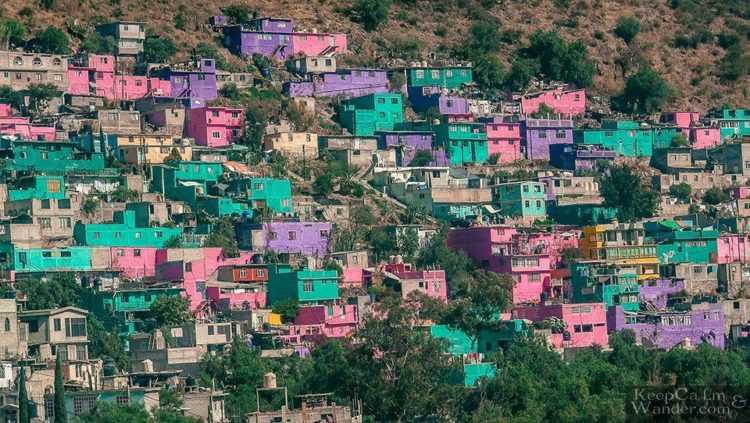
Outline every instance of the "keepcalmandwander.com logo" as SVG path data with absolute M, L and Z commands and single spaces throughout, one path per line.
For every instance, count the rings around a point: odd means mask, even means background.
M 750 388 L 741 388 L 698 386 L 694 387 L 675 387 L 665 388 L 643 387 L 633 388 L 629 396 L 626 410 L 630 421 L 675 421 L 750 422 Z

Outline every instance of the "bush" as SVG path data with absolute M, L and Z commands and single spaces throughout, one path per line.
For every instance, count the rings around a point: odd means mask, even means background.
M 244 22 L 248 20 L 249 16 L 252 12 L 248 6 L 242 5 L 232 5 L 223 10 L 224 15 L 226 15 L 230 23 L 238 24 Z
M 372 31 L 376 29 L 382 24 L 388 21 L 392 0 L 355 0 L 354 5 L 352 10 L 367 31 Z
M 540 64 L 538 60 L 534 59 L 527 59 L 519 58 L 514 61 L 508 74 L 504 82 L 504 86 L 508 89 L 514 91 L 523 91 L 528 85 L 532 78 L 540 72 Z
M 95 31 L 86 36 L 79 46 L 79 51 L 96 54 L 114 54 L 117 50 L 117 43 L 113 36 L 103 36 Z
M 418 149 L 409 164 L 410 167 L 417 167 L 428 166 L 434 159 L 433 153 L 429 150 L 423 149 Z
M 502 86 L 504 79 L 504 71 L 501 63 L 497 57 L 491 54 L 482 54 L 472 58 L 473 64 L 473 70 L 474 82 L 486 90 L 493 90 L 498 89 Z
M 46 28 L 38 32 L 34 40 L 32 40 L 32 45 L 33 49 L 45 54 L 68 54 L 70 51 L 68 36 L 61 30 L 53 26 L 49 26 Z
M 626 17 L 620 17 L 617 22 L 616 26 L 614 29 L 614 34 L 622 39 L 628 44 L 634 39 L 639 32 L 640 28 L 640 21 L 636 17 L 632 16 Z
M 739 80 L 743 76 L 747 74 L 750 63 L 750 58 L 742 53 L 745 51 L 738 45 L 734 45 L 727 50 L 724 56 L 719 63 L 717 72 L 720 79 L 725 82 L 731 82 Z
M 177 52 L 177 48 L 171 38 L 167 37 L 160 37 L 150 36 L 152 37 L 147 37 L 144 43 L 144 54 L 147 62 L 158 63 L 166 63 Z
M 740 36 L 736 32 L 728 31 L 721 31 L 717 36 L 717 41 L 718 45 L 725 49 L 727 49 L 735 45 L 739 44 L 740 40 Z
M 688 184 L 683 182 L 683 183 L 672 185 L 669 190 L 669 194 L 675 197 L 682 202 L 685 203 L 689 202 L 692 194 L 692 187 Z
M 707 190 L 703 195 L 702 200 L 704 204 L 713 205 L 721 204 L 730 200 L 730 196 L 725 192 L 719 188 L 714 187 Z
M 529 46 L 520 52 L 525 58 L 538 60 L 540 67 L 540 72 L 551 78 L 561 80 L 580 87 L 587 87 L 592 84 L 595 68 L 588 55 L 585 43 L 580 40 L 568 43 L 561 39 L 556 31 L 546 31 L 538 30 L 530 36 Z
M 18 47 L 24 45 L 24 39 L 27 33 L 27 28 L 21 21 L 14 19 L 7 19 L 0 24 L 0 37 L 6 36 L 9 47 Z
M 663 104 L 669 100 L 672 96 L 672 88 L 655 72 L 649 69 L 641 69 L 627 79 L 625 88 L 622 95 L 618 100 L 622 109 L 629 112 L 653 113 L 661 110 Z
M 498 52 L 500 50 L 502 39 L 498 24 L 494 22 L 486 20 L 482 20 L 473 24 L 470 29 L 470 39 L 469 48 L 477 51 L 480 53 Z

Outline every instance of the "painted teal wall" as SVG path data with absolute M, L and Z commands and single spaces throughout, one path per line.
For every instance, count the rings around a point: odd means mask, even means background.
M 623 272 L 612 276 L 613 283 L 608 285 L 601 285 L 594 275 L 609 271 L 587 263 L 574 261 L 571 265 L 571 285 L 573 292 L 573 302 L 578 303 L 602 302 L 608 307 L 619 305 L 626 311 L 636 311 L 640 308 L 638 274 L 634 272 Z
M 21 189 L 11 190 L 8 191 L 9 200 L 13 201 L 31 199 L 61 199 L 65 198 L 65 184 L 63 176 L 34 176 L 30 185 Z
M 600 144 L 607 148 L 610 148 L 622 155 L 633 157 L 645 156 L 650 158 L 654 148 L 666 148 L 671 144 L 671 140 L 677 135 L 679 128 L 655 128 L 649 127 L 641 128 L 636 122 L 628 121 L 604 121 L 601 129 L 577 129 L 573 131 L 573 137 L 574 143 L 583 144 Z
M 376 131 L 393 130 L 395 124 L 403 121 L 403 108 L 402 99 L 400 94 L 393 94 L 382 93 L 378 94 L 372 94 L 347 100 L 343 102 L 340 108 L 339 113 L 340 124 L 347 129 L 355 136 L 372 136 Z
M 502 214 L 508 217 L 529 217 L 542 218 L 546 217 L 546 203 L 545 184 L 539 182 L 526 181 L 506 184 L 497 187 L 496 191 Z
M 338 279 L 338 273 L 334 270 L 314 270 L 304 269 L 292 272 L 282 267 L 269 266 L 268 295 L 269 304 L 272 305 L 276 302 L 290 298 L 296 299 L 302 304 L 316 304 L 322 302 L 329 302 L 339 298 Z M 304 290 L 305 281 L 312 282 L 312 290 L 307 292 Z
M 288 179 L 260 178 L 249 178 L 231 181 L 229 191 L 237 195 L 243 196 L 249 193 L 248 200 L 252 202 L 261 200 L 265 201 L 268 208 L 277 213 L 291 213 L 293 209 L 291 184 Z
M 41 272 L 59 270 L 88 271 L 92 269 L 91 260 L 91 248 L 78 246 L 56 249 L 22 249 L 16 248 L 4 242 L 0 247 L 0 250 L 7 255 L 8 261 L 5 265 L 7 269 L 20 272 Z
M 80 245 L 97 246 L 128 247 L 149 247 L 164 248 L 165 243 L 174 236 L 182 236 L 182 228 L 140 227 L 135 226 L 135 212 L 128 210 L 114 212 L 114 223 L 94 224 L 85 224 L 80 221 L 74 226 L 74 238 Z
M 473 80 L 473 72 L 471 67 L 450 67 L 446 68 L 440 67 L 426 67 L 424 68 L 412 68 L 407 71 L 409 86 L 441 86 L 450 89 L 461 88 L 462 84 L 470 84 Z
M 100 153 L 77 153 L 74 148 L 76 144 L 68 142 L 46 141 L 13 141 L 9 147 L 13 150 L 14 158 L 6 161 L 6 169 L 18 171 L 31 170 L 42 172 L 67 172 L 92 173 L 105 171 L 104 156 Z M 108 169 L 108 173 L 115 173 L 115 169 Z M 7 142 L 2 145 L 8 146 Z
M 485 123 L 465 122 L 443 122 L 437 127 L 436 134 L 436 139 L 439 145 L 441 145 L 449 156 L 452 165 L 459 165 L 465 163 L 481 163 L 486 161 L 489 157 L 487 140 L 486 127 Z

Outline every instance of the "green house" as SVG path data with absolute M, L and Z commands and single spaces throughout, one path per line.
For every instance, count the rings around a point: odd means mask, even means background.
M 6 169 L 16 171 L 27 171 L 87 174 L 108 173 L 115 173 L 117 169 L 105 169 L 104 156 L 100 153 L 79 152 L 75 143 L 64 141 L 48 141 L 4 140 L 0 145 L 5 149 L 11 150 L 14 158 L 6 160 Z
M 311 305 L 334 302 L 339 298 L 338 272 L 334 270 L 319 270 L 301 269 L 293 272 L 287 265 L 269 265 L 268 272 L 268 301 L 270 305 L 282 300 L 293 299 L 302 304 Z
M 94 224 L 85 224 L 80 221 L 76 222 L 73 233 L 75 241 L 82 245 L 95 246 L 126 247 L 147 247 L 164 248 L 164 244 L 172 237 L 182 235 L 182 228 L 150 227 L 138 227 L 135 223 L 135 212 L 128 210 L 114 212 L 114 223 Z
M 34 176 L 34 177 L 24 180 L 19 183 L 18 189 L 14 189 L 8 190 L 8 200 L 13 201 L 32 199 L 65 199 L 65 191 L 64 180 L 62 176 Z
M 74 246 L 63 248 L 43 249 L 39 248 L 31 249 L 25 249 L 17 248 L 7 243 L 2 243 L 0 246 L 0 254 L 4 259 L 4 264 L 3 266 L 6 270 L 18 272 L 41 272 L 39 273 L 54 271 L 90 271 L 92 268 L 92 253 L 90 247 L 80 246 Z
M 125 388 L 101 390 L 82 390 L 70 391 L 66 390 L 64 397 L 65 406 L 68 416 L 68 421 L 76 421 L 78 415 L 89 413 L 95 410 L 98 402 L 108 403 L 116 405 L 135 404 L 140 406 L 140 408 L 151 411 L 152 408 L 156 408 L 159 404 L 159 388 L 128 387 L 130 388 Z M 53 404 L 54 400 L 54 394 L 44 394 L 45 411 L 45 415 L 42 416 L 44 421 L 55 421 Z
M 574 303 L 583 303 L 602 302 L 608 307 L 619 305 L 626 311 L 636 311 L 640 308 L 638 272 L 636 268 L 622 267 L 602 261 L 574 261 L 571 265 L 571 279 L 572 295 Z
M 471 84 L 473 81 L 473 72 L 471 67 L 465 66 L 452 66 L 448 67 L 416 67 L 407 69 L 408 86 L 440 86 L 449 89 L 461 88 L 465 84 Z
M 499 205 L 504 216 L 512 218 L 535 219 L 546 219 L 546 203 L 545 184 L 533 181 L 518 181 L 499 184 L 493 187 L 493 196 L 495 200 Z
M 190 205 L 195 212 L 203 211 L 215 216 L 230 215 L 234 213 L 241 213 L 249 208 L 246 204 L 235 202 L 230 198 L 208 195 L 208 190 L 217 185 L 218 178 L 221 174 L 221 164 L 215 163 L 191 162 L 178 162 L 174 165 L 158 165 L 153 167 L 151 186 L 153 191 L 163 193 L 166 198 L 177 201 L 182 201 Z
M 548 208 L 548 214 L 551 219 L 560 224 L 570 225 L 587 226 L 608 223 L 617 218 L 617 209 L 612 207 L 607 207 L 600 204 L 572 204 L 568 205 L 554 205 Z
M 740 138 L 746 136 L 750 136 L 750 110 L 742 109 L 724 109 L 716 113 L 712 114 L 709 118 L 710 123 L 714 126 L 719 126 L 722 140 L 723 139 L 734 137 L 735 138 Z
M 715 258 L 718 252 L 718 238 L 720 234 L 718 230 L 711 228 L 699 228 L 683 227 L 673 220 L 666 220 L 658 222 L 644 222 L 645 233 L 652 238 L 657 245 L 657 252 L 660 264 L 675 263 L 708 263 L 715 262 Z
M 226 191 L 230 196 L 244 199 L 250 203 L 250 208 L 256 210 L 267 208 L 276 213 L 289 213 L 293 212 L 291 182 L 287 179 L 263 178 L 244 178 L 230 181 L 229 186 Z
M 577 129 L 573 131 L 573 139 L 575 144 L 600 145 L 613 150 L 622 155 L 633 157 L 651 157 L 654 148 L 665 148 L 670 146 L 672 139 L 678 134 L 679 128 L 673 128 L 642 127 L 637 122 L 629 121 L 603 121 L 601 129 Z
M 183 288 L 136 288 L 108 291 L 83 290 L 81 296 L 82 304 L 102 322 L 108 330 L 116 330 L 121 336 L 125 337 L 136 331 L 136 323 L 151 316 L 150 307 L 159 295 L 164 295 L 174 297 L 178 297 L 184 292 Z
M 436 140 L 438 144 L 442 146 L 444 150 L 449 157 L 452 165 L 460 165 L 466 163 L 483 163 L 489 158 L 486 126 L 484 123 L 472 122 L 449 122 L 445 120 L 436 128 Z
M 395 124 L 403 121 L 403 109 L 402 98 L 400 94 L 384 93 L 376 93 L 350 99 L 343 102 L 339 110 L 339 116 L 340 124 L 356 136 L 372 136 L 377 131 L 393 130 Z

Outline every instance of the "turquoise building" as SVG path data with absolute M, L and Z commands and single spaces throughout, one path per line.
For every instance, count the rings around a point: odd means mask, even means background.
M 750 110 L 742 109 L 724 109 L 709 116 L 710 123 L 714 126 L 719 126 L 722 140 L 728 138 L 740 138 L 746 136 L 750 136 Z
M 644 127 L 633 121 L 603 121 L 601 129 L 577 129 L 573 131 L 573 140 L 575 144 L 601 145 L 605 148 L 611 149 L 622 155 L 633 157 L 651 157 L 654 148 L 666 148 L 670 146 L 673 138 L 681 131 L 677 128 L 667 127 L 663 128 L 655 127 Z
M 20 182 L 18 189 L 14 189 L 8 190 L 8 199 L 11 201 L 34 199 L 65 199 L 65 191 L 64 178 L 61 176 L 34 176 Z
M 452 165 L 460 165 L 466 163 L 483 163 L 489 158 L 486 128 L 486 124 L 475 122 L 450 122 L 445 119 L 436 129 L 436 140 L 438 145 L 442 146 Z
M 437 86 L 444 87 L 448 89 L 456 89 L 460 88 L 465 84 L 471 84 L 473 81 L 473 71 L 471 67 L 465 66 L 451 66 L 447 67 L 415 67 L 407 69 L 407 80 L 409 86 Z
M 78 151 L 75 143 L 64 141 L 38 141 L 16 140 L 2 140 L 0 144 L 3 149 L 11 150 L 14 158 L 6 160 L 5 169 L 16 171 L 31 171 L 55 173 L 75 173 L 79 174 L 116 173 L 116 169 L 105 168 L 104 156 L 100 153 L 90 153 Z
M 277 302 L 288 299 L 293 299 L 304 305 L 313 305 L 331 303 L 339 299 L 339 278 L 336 270 L 319 270 L 301 269 L 293 272 L 288 265 L 278 265 L 274 264 L 268 266 L 268 303 L 272 305 Z
M 29 249 L 16 248 L 8 243 L 2 243 L 0 246 L 0 254 L 5 258 L 4 267 L 6 270 L 18 272 L 41 272 L 39 273 L 54 271 L 90 271 L 92 268 L 92 255 L 91 248 L 86 246 L 74 246 L 63 248 L 43 249 L 39 248 Z
M 574 261 L 571 265 L 571 283 L 573 302 L 578 303 L 584 303 L 603 302 L 607 307 L 620 306 L 626 311 L 636 311 L 640 308 L 638 270 L 634 268 L 612 264 L 605 261 Z
M 226 192 L 233 197 L 246 200 L 249 204 L 250 208 L 256 210 L 267 208 L 276 213 L 291 213 L 293 210 L 291 182 L 287 179 L 261 178 L 246 178 L 233 180 L 228 183 L 229 187 Z
M 399 94 L 387 93 L 377 93 L 349 99 L 343 102 L 339 110 L 339 123 L 351 133 L 355 136 L 373 136 L 376 131 L 386 131 L 394 129 L 394 125 L 403 121 L 403 111 L 402 96 Z
M 553 204 L 547 211 L 550 218 L 559 224 L 585 226 L 595 225 L 608 223 L 617 218 L 617 209 L 612 207 L 607 207 L 600 204 L 581 204 L 559 205 Z
M 684 227 L 673 220 L 663 220 L 665 221 L 643 223 L 647 236 L 651 237 L 657 245 L 657 252 L 660 264 L 675 263 L 707 263 L 716 262 L 718 251 L 718 245 L 719 231 L 713 228 L 702 228 Z
M 135 223 L 135 212 L 130 210 L 114 212 L 114 223 L 94 224 L 85 224 L 79 221 L 74 225 L 74 240 L 81 245 L 94 246 L 123 247 L 147 247 L 164 248 L 164 244 L 171 238 L 175 236 L 182 237 L 182 228 L 148 227 L 138 227 Z
M 499 205 L 503 215 L 510 218 L 537 219 L 546 219 L 546 203 L 545 184 L 540 182 L 530 181 L 518 181 L 499 184 L 493 187 L 493 196 L 495 200 Z

